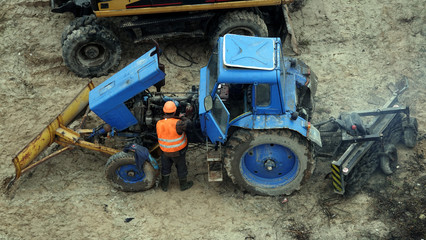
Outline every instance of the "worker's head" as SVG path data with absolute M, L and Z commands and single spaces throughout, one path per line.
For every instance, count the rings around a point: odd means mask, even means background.
M 167 114 L 171 114 L 175 113 L 177 109 L 176 104 L 172 101 L 168 101 L 164 104 L 163 108 L 163 112 Z

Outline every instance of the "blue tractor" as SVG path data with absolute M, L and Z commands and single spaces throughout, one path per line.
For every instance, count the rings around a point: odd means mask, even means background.
M 162 92 L 161 88 L 165 83 L 164 66 L 159 63 L 159 47 L 154 48 L 96 87 L 90 82 L 80 93 L 37 137 L 20 151 L 12 161 L 15 165 L 16 174 L 9 187 L 23 174 L 51 157 L 78 146 L 105 153 L 111 155 L 106 164 L 105 173 L 107 178 L 115 188 L 125 191 L 142 191 L 152 188 L 156 182 L 159 167 L 155 158 L 160 150 L 158 146 L 155 125 L 163 116 L 162 108 L 165 102 L 171 100 L 175 102 L 179 112 L 192 120 L 192 124 L 186 132 L 190 143 L 206 144 L 209 182 L 223 180 L 223 165 L 232 181 L 244 190 L 254 194 L 269 195 L 289 194 L 299 188 L 304 179 L 308 178 L 314 169 L 315 163 L 311 153 L 313 144 L 322 145 L 319 131 L 309 123 L 315 108 L 313 99 L 317 86 L 317 77 L 302 61 L 282 56 L 280 39 L 242 36 L 229 34 L 219 39 L 207 66 L 201 69 L 199 86 L 193 86 L 188 92 Z M 79 129 L 71 129 L 67 127 L 74 119 L 84 113 L 87 105 L 104 123 L 93 129 L 84 129 L 84 116 Z M 36 160 L 40 153 L 53 143 L 57 143 L 63 148 L 42 159 Z M 114 148 L 106 146 L 103 142 L 109 137 L 119 137 L 125 141 Z M 121 150 L 127 144 L 131 144 L 136 153 Z M 147 147 L 151 153 L 146 152 Z
M 223 181 L 223 165 L 231 180 L 243 190 L 254 194 L 267 195 L 292 194 L 312 173 L 315 166 L 313 152 L 333 159 L 330 174 L 335 192 L 340 194 L 353 193 L 361 188 L 378 166 L 387 174 L 391 174 L 397 167 L 397 154 L 395 144 L 403 141 L 410 149 L 416 145 L 418 129 L 417 119 L 410 116 L 408 107 L 398 107 L 397 97 L 408 87 L 408 83 L 393 91 L 394 97 L 380 109 L 348 113 L 316 125 L 322 133 L 310 123 L 314 109 L 314 97 L 317 86 L 317 77 L 302 61 L 282 55 L 280 38 L 251 37 L 229 34 L 219 38 L 207 66 L 200 70 L 200 83 L 186 92 L 162 92 L 161 88 L 165 83 L 164 66 L 159 63 L 159 47 L 154 48 L 96 87 L 90 82 L 63 111 L 37 136 L 13 158 L 16 174 L 7 186 L 8 190 L 20 176 L 54 156 L 78 146 L 112 155 L 105 165 L 105 175 L 114 188 L 124 191 L 143 191 L 153 187 L 158 177 L 159 168 L 156 158 L 159 154 L 155 125 L 163 116 L 163 106 L 166 101 L 174 101 L 179 112 L 192 120 L 192 124 L 186 132 L 190 143 L 206 145 L 209 181 Z M 85 111 L 87 105 L 104 123 L 93 129 L 83 129 L 85 116 L 78 129 L 69 129 L 68 125 Z M 64 147 L 41 159 L 36 159 L 53 142 Z M 103 144 L 107 137 L 121 137 L 124 141 L 113 149 Z M 374 119 L 365 125 L 362 120 L 364 116 Z M 122 151 L 123 147 L 135 149 L 135 153 Z
M 314 103 L 313 99 L 317 86 L 317 78 L 304 63 L 299 60 L 282 56 L 281 43 L 278 38 L 259 38 L 234 35 L 225 35 L 219 42 L 211 57 L 207 67 L 201 69 L 199 91 L 199 116 L 202 133 L 207 136 L 212 143 L 220 144 L 224 146 L 223 162 L 229 176 L 233 182 L 250 192 L 265 195 L 289 194 L 300 187 L 301 181 L 313 171 L 315 165 L 310 150 L 310 142 L 321 145 L 319 132 L 310 123 L 314 109 Z
M 157 50 L 153 49 L 92 90 L 89 96 L 90 109 L 100 117 L 107 125 L 106 130 L 101 127 L 95 133 L 126 136 L 136 143 L 153 148 L 156 144 L 155 124 L 162 116 L 162 105 L 169 100 L 173 100 L 178 106 L 178 111 L 185 114 L 192 119 L 193 124 L 187 133 L 190 143 L 202 143 L 207 141 L 211 144 L 208 161 L 217 163 L 209 165 L 209 170 L 220 174 L 221 168 L 216 165 L 223 163 L 228 175 L 232 181 L 243 189 L 254 194 L 269 195 L 289 194 L 299 188 L 303 179 L 309 177 L 315 166 L 311 151 L 311 142 L 321 145 L 320 133 L 310 122 L 314 109 L 313 99 L 317 86 L 317 78 L 307 65 L 299 60 L 283 56 L 280 38 L 262 38 L 228 34 L 220 38 L 207 66 L 201 69 L 199 87 L 193 86 L 190 92 L 174 93 L 152 92 L 147 89 L 162 82 L 166 74 L 159 69 Z M 155 177 L 154 173 L 147 174 L 138 172 L 136 168 L 127 166 L 133 164 L 130 156 L 120 152 L 111 157 L 106 166 L 107 178 L 118 188 L 125 191 L 137 191 L 152 187 L 155 179 L 147 179 L 146 176 Z M 144 170 L 152 172 L 153 168 Z

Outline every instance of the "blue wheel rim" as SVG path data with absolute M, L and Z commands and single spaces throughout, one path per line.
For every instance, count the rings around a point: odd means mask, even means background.
M 295 179 L 298 173 L 299 165 L 299 160 L 294 152 L 290 149 L 282 145 L 269 143 L 271 144 L 263 144 L 255 146 L 247 150 L 243 155 L 240 162 L 240 171 L 244 179 L 252 185 L 263 188 L 274 188 L 286 185 Z
M 119 167 L 116 171 L 117 176 L 125 182 L 127 183 L 131 183 L 131 184 L 140 182 L 144 180 L 145 178 L 145 173 L 137 168 L 136 165 L 128 164 L 129 165 L 124 165 Z

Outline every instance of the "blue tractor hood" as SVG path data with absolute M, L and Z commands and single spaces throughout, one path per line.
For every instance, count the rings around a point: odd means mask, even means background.
M 276 67 L 275 60 L 275 38 L 257 38 L 246 36 L 230 34 L 224 35 L 223 48 L 223 62 L 225 66 L 230 67 L 234 67 L 251 69 L 268 70 L 272 70 Z
M 108 124 L 120 131 L 138 123 L 137 119 L 133 115 L 124 103 L 138 94 L 164 79 L 165 73 L 159 69 L 158 58 L 155 47 L 121 70 L 89 92 L 89 103 L 90 109 L 104 121 Z

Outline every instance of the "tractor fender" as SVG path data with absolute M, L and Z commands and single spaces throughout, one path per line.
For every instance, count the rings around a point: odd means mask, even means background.
M 320 146 L 322 145 L 321 142 L 319 131 L 307 121 L 300 117 L 298 117 L 292 121 L 290 113 L 288 113 L 281 115 L 254 115 L 250 113 L 246 113 L 241 115 L 230 122 L 230 126 L 248 129 L 289 129 L 297 132 L 311 141 L 315 143 Z

